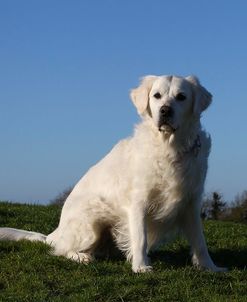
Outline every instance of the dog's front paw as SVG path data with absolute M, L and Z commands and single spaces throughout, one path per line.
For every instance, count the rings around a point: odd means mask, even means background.
M 228 268 L 224 267 L 220 267 L 214 266 L 213 268 L 209 268 L 210 271 L 215 272 L 228 272 Z
M 200 259 L 200 260 L 194 255 L 192 258 L 192 262 L 194 266 L 200 270 L 210 271 L 213 272 L 227 272 L 228 270 L 228 269 L 224 267 L 220 267 L 216 266 L 210 258 L 204 259 Z
M 151 272 L 153 271 L 153 267 L 148 265 L 139 265 L 141 266 L 133 267 L 132 268 L 133 272 L 138 273 L 144 273 Z
M 199 265 L 195 266 L 200 270 L 208 271 L 213 272 L 227 272 L 228 270 L 228 268 L 222 267 L 218 267 L 214 265 L 215 266 L 206 266 L 200 265 L 198 266 Z
M 202 270 L 214 272 L 227 272 L 228 270 L 227 268 L 223 267 L 219 267 L 215 265 L 212 263 L 202 263 L 204 264 L 197 263 L 193 263 L 195 267 L 199 269 L 200 270 Z

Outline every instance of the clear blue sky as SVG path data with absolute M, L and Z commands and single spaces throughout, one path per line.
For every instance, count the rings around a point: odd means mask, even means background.
M 129 99 L 129 90 L 137 85 L 139 77 L 146 74 L 173 74 L 184 75 L 195 74 L 214 96 L 213 104 L 203 117 L 203 125 L 211 133 L 213 142 L 206 191 L 217 190 L 224 194 L 225 199 L 230 200 L 238 193 L 247 188 L 247 1 L 200 1 L 196 0 L 182 1 L 151 0 L 147 1 L 90 0 L 84 1 L 44 0 L 40 1 L 26 0 L 2 0 L 0 4 L 0 200 L 10 200 L 24 202 L 47 202 L 67 187 L 76 183 L 89 167 L 96 162 L 120 139 L 130 135 L 138 117 Z

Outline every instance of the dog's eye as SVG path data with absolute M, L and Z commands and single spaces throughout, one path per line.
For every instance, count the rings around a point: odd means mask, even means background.
M 153 95 L 156 99 L 160 99 L 161 98 L 161 94 L 158 92 Z
M 180 101 L 184 101 L 186 98 L 186 96 L 182 93 L 178 93 L 175 98 L 176 98 L 176 100 Z

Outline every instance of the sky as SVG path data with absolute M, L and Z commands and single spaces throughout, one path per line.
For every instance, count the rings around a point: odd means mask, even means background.
M 135 124 L 140 120 L 129 98 L 130 89 L 137 86 L 140 77 L 150 74 L 161 75 L 172 74 L 186 76 L 192 74 L 197 75 L 203 84 L 213 95 L 213 104 L 203 115 L 202 124 L 212 137 L 212 146 L 205 192 L 219 191 L 227 201 L 233 200 L 237 193 L 247 190 L 247 162 L 246 158 L 247 144 L 247 1 L 212 1 L 190 0 L 186 1 L 146 0 L 108 0 L 102 1 L 98 0 L 48 0 L 37 1 L 29 0 L 1 0 L 0 5 L 0 200 L 34 203 L 47 203 L 66 188 L 73 186 L 90 167 L 98 161 L 121 139 L 131 135 Z

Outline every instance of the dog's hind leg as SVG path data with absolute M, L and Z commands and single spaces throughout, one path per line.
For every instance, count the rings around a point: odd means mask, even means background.
M 47 243 L 50 244 L 53 249 L 53 255 L 64 256 L 69 259 L 77 262 L 82 263 L 88 264 L 94 260 L 94 253 L 99 243 L 102 231 L 102 228 L 100 223 L 89 221 L 88 219 L 81 222 L 77 221 L 73 221 L 69 226 L 69 224 L 64 227 L 61 224 L 52 234 L 48 235 L 47 239 Z

